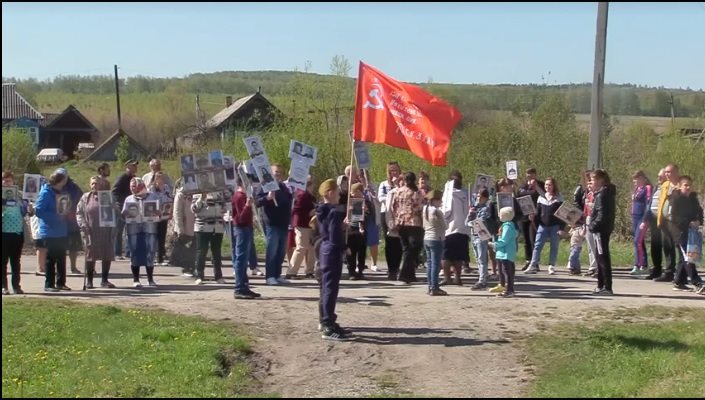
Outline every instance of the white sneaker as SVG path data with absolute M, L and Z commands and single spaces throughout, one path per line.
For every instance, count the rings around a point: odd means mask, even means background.
M 219 278 L 221 279 L 216 280 L 216 283 L 221 284 L 226 284 L 226 282 L 224 278 Z
M 157 265 L 161 266 L 169 266 L 169 263 L 165 261 L 166 262 L 162 262 Z
M 267 285 L 279 285 L 279 280 L 278 282 L 277 278 L 267 278 L 266 281 Z
M 538 271 L 538 267 L 536 266 L 530 266 L 525 272 L 524 270 L 524 274 L 536 274 Z
M 641 271 L 639 267 L 637 266 L 633 266 L 633 268 L 630 272 L 630 275 L 636 276 L 634 275 L 640 275 L 641 273 Z
M 199 278 L 200 279 L 196 279 L 195 282 L 196 285 L 201 285 L 203 284 L 203 280 Z
M 371 267 L 371 271 L 375 272 L 379 272 L 379 270 L 378 266 L 374 265 Z
M 289 284 L 290 282 L 290 281 L 284 278 L 279 277 L 281 278 L 276 278 L 277 282 L 280 284 Z
M 185 277 L 189 278 L 193 277 L 193 274 L 189 273 L 183 273 L 182 276 Z
M 133 281 L 133 287 L 136 288 L 141 288 L 142 286 L 142 285 L 139 281 L 135 281 L 134 283 Z
M 555 275 L 556 273 L 555 266 L 550 265 L 548 268 L 548 274 L 551 275 Z
M 261 268 L 256 268 L 252 270 L 252 276 L 262 276 L 265 274 L 259 269 Z

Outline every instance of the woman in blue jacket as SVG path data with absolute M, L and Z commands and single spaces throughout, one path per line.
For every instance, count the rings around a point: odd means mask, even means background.
M 45 274 L 45 292 L 56 292 L 60 290 L 71 290 L 66 284 L 66 256 L 68 237 L 67 215 L 59 211 L 67 212 L 72 209 L 70 204 L 65 204 L 69 197 L 60 195 L 67 181 L 66 175 L 56 170 L 49 178 L 48 183 L 43 186 L 39 194 L 35 207 L 35 212 L 39 220 L 39 238 L 45 241 L 47 249 L 47 257 Z M 59 201 L 62 201 L 62 210 L 59 210 Z
M 634 190 L 632 194 L 632 205 L 631 212 L 633 224 L 632 231 L 634 240 L 635 258 L 631 275 L 639 275 L 648 270 L 648 263 L 645 243 L 646 225 L 642 226 L 642 222 L 645 218 L 645 214 L 648 212 L 652 195 L 652 186 L 649 181 L 644 172 L 640 170 L 635 173 L 632 177 L 634 184 Z

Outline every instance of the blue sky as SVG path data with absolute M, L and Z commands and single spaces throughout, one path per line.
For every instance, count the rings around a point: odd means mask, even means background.
M 2 3 L 2 76 L 43 79 L 70 74 L 88 75 L 112 73 L 113 64 L 119 64 L 122 76 L 183 76 L 191 73 L 230 70 L 299 70 L 310 60 L 313 72 L 328 73 L 331 58 L 337 54 L 345 55 L 353 64 L 352 76 L 356 75 L 358 61 L 363 60 L 397 79 L 416 82 L 484 83 L 567 83 L 592 81 L 597 3 L 555 4 L 350 3 L 346 4 L 281 3 L 112 3 L 90 4 L 66 3 Z M 608 27 L 606 82 L 705 89 L 705 2 L 695 3 L 611 3 Z

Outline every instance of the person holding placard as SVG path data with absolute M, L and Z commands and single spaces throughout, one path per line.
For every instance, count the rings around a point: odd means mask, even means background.
M 172 217 L 171 213 L 166 215 L 161 215 L 160 220 L 157 224 L 157 236 L 158 242 L 157 265 L 164 266 L 170 265 L 165 261 L 166 253 L 166 238 L 169 221 Z M 152 183 L 147 185 L 149 190 L 156 193 L 162 200 L 160 206 L 165 203 L 173 201 L 171 195 L 171 189 L 167 182 L 168 176 L 160 171 L 154 172 Z
M 45 271 L 45 286 L 44 291 L 49 293 L 61 290 L 71 290 L 66 284 L 66 256 L 68 237 L 68 227 L 66 217 L 58 213 L 57 200 L 65 186 L 67 181 L 67 176 L 57 170 L 52 173 L 48 180 L 48 184 L 44 185 L 40 191 L 35 207 L 35 211 L 39 221 L 39 238 L 45 241 L 47 249 L 47 255 Z
M 195 222 L 194 229 L 196 240 L 196 278 L 195 283 L 200 286 L 205 280 L 205 261 L 209 246 L 211 251 L 214 274 L 215 281 L 219 284 L 226 284 L 222 276 L 222 265 L 221 248 L 224 232 L 224 218 L 226 211 L 226 202 L 221 192 L 210 192 L 194 195 L 191 208 L 195 216 Z
M 194 230 L 195 220 L 195 216 L 191 208 L 192 196 L 185 193 L 184 182 L 183 177 L 176 181 L 174 204 L 173 209 L 174 231 L 176 234 L 176 240 L 169 259 L 169 265 L 181 267 L 183 276 L 188 278 L 192 277 L 195 272 L 195 254 L 194 250 L 195 242 L 194 240 L 195 236 Z
M 523 269 L 525 272 L 531 264 L 531 260 L 533 253 L 538 224 L 534 215 L 526 215 L 521 224 L 521 228 L 524 240 L 525 258 L 526 262 Z M 545 183 L 537 179 L 537 172 L 535 168 L 530 168 L 526 170 L 526 183 L 519 188 L 518 197 L 531 196 L 536 208 L 539 196 L 545 192 Z
M 449 180 L 446 184 L 443 197 L 443 212 L 448 225 L 445 235 L 443 259 L 443 267 L 444 278 L 439 285 L 446 285 L 451 283 L 451 268 L 453 269 L 455 276 L 453 284 L 462 285 L 461 276 L 463 263 L 469 263 L 469 241 L 470 229 L 465 223 L 469 208 L 468 194 L 463 189 L 463 177 L 459 170 L 453 170 L 449 176 Z
M 266 259 L 266 276 L 268 285 L 275 285 L 287 283 L 289 282 L 281 276 L 282 265 L 286 252 L 288 229 L 291 218 L 291 214 L 292 196 L 285 184 L 282 181 L 283 167 L 278 164 L 273 164 L 271 168 L 279 188 L 278 190 L 266 193 L 262 188 L 257 196 L 256 205 L 264 209 L 263 218 L 263 222 L 267 226 L 266 233 L 267 240 Z
M 132 222 L 126 224 L 131 263 L 131 269 L 133 277 L 133 287 L 138 288 L 142 287 L 140 280 L 140 266 L 145 266 L 148 279 L 148 285 L 151 287 L 158 287 L 153 276 L 155 252 L 156 254 L 158 246 L 157 233 L 157 222 L 143 222 L 140 218 L 138 222 Z M 128 204 L 137 203 L 142 207 L 145 201 L 157 201 L 161 200 L 160 195 L 155 192 L 149 192 L 142 179 L 135 177 L 130 181 L 130 187 L 132 194 L 125 199 L 122 211 L 122 216 L 128 216 Z
M 2 294 L 5 295 L 9 294 L 9 289 L 7 277 L 7 266 L 9 261 L 11 272 L 11 281 L 14 294 L 24 294 L 20 284 L 21 276 L 21 262 L 22 249 L 24 242 L 24 217 L 27 215 L 33 215 L 34 211 L 31 205 L 25 200 L 19 199 L 18 191 L 14 181 L 14 175 L 9 171 L 4 171 L 2 175 L 2 180 L 3 192 L 7 188 L 11 188 L 11 196 L 7 197 L 3 195 L 2 220 Z
M 550 241 L 550 247 L 548 272 L 551 276 L 556 273 L 556 265 L 558 254 L 559 241 L 566 224 L 554 215 L 563 202 L 563 198 L 560 194 L 556 180 L 553 178 L 547 178 L 545 182 L 545 193 L 538 198 L 537 205 L 537 213 L 534 219 L 538 226 L 535 243 L 530 266 L 524 273 L 527 274 L 536 274 L 539 270 L 539 264 L 542 250 L 546 241 Z
M 366 252 L 367 246 L 365 226 L 371 204 L 366 204 L 363 191 L 363 185 L 359 182 L 352 185 L 350 189 L 350 227 L 347 233 L 347 247 L 346 251 L 348 271 L 350 280 L 360 280 L 364 279 L 363 273 L 365 268 Z
M 397 270 L 400 262 L 401 248 L 401 244 L 396 233 L 389 234 L 390 230 L 387 222 L 388 218 L 387 214 L 388 206 L 388 196 L 391 191 L 396 188 L 396 179 L 401 175 L 401 169 L 399 165 L 395 160 L 387 164 L 386 171 L 387 179 L 380 183 L 377 193 L 380 205 L 382 232 L 385 242 L 385 249 L 384 247 L 385 257 L 389 269 L 395 266 Z M 373 266 L 372 271 L 377 271 L 377 267 Z
M 299 270 L 305 259 L 306 263 L 305 273 L 306 278 L 314 278 L 314 269 L 315 257 L 311 239 L 313 235 L 313 230 L 309 227 L 310 219 L 315 215 L 316 199 L 313 193 L 313 180 L 309 174 L 307 182 L 306 190 L 296 190 L 295 197 L 292 213 L 292 223 L 295 233 L 295 249 L 291 258 L 291 265 L 287 271 L 286 278 L 291 279 L 295 277 Z
M 94 289 L 93 280 L 95 271 L 96 261 L 100 259 L 102 263 L 101 276 L 101 288 L 112 288 L 116 287 L 109 281 L 109 272 L 114 256 L 114 243 L 115 227 L 100 227 L 100 215 L 101 209 L 107 208 L 111 214 L 117 205 L 113 204 L 108 207 L 101 207 L 98 191 L 106 189 L 105 182 L 101 176 L 92 176 L 89 182 L 90 191 L 83 194 L 78 203 L 76 216 L 78 225 L 82 233 L 85 250 L 85 269 L 86 277 L 85 284 L 85 289 Z
M 394 223 L 400 236 L 402 244 L 402 264 L 398 279 L 405 283 L 410 284 L 416 281 L 416 276 L 415 271 L 418 265 L 419 261 L 420 252 L 423 248 L 423 238 L 424 234 L 422 218 L 422 200 L 416 184 L 416 175 L 412 172 L 407 172 L 404 176 L 404 185 L 394 197 L 391 208 L 394 218 Z
M 475 257 L 478 263 L 478 269 L 479 275 L 477 283 L 471 287 L 471 290 L 483 290 L 487 288 L 488 272 L 488 244 L 489 240 L 483 240 L 473 227 L 473 221 L 477 220 L 481 221 L 490 232 L 495 232 L 488 226 L 491 216 L 491 212 L 489 204 L 489 191 L 486 189 L 481 189 L 478 194 L 478 204 L 474 207 L 470 208 L 465 225 L 471 227 L 471 236 Z

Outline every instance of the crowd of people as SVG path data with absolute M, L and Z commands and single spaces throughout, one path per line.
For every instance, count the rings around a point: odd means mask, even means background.
M 536 169 L 527 169 L 523 185 L 503 177 L 494 187 L 480 186 L 470 193 L 465 188 L 461 171 L 452 171 L 443 190 L 431 190 L 428 173 L 404 172 L 396 161 L 386 164 L 386 179 L 377 186 L 369 180 L 369 171 L 347 166 L 343 175 L 322 181 L 317 190 L 310 175 L 305 190 L 294 190 L 285 179 L 285 169 L 279 164 L 272 165 L 272 177 L 279 185 L 279 190 L 265 193 L 252 175 L 246 182 L 236 175 L 236 186 L 230 190 L 194 194 L 185 190 L 181 178 L 173 182 L 161 169 L 161 161 L 154 159 L 149 162 L 150 171 L 141 178 L 136 175 L 139 163 L 133 159 L 125 163 L 125 171 L 110 187 L 110 167 L 104 163 L 88 183 L 89 191 L 84 194 L 63 167 L 53 172 L 43 184 L 36 202 L 23 200 L 11 205 L 3 200 L 3 294 L 9 294 L 6 265 L 10 262 L 13 293 L 23 293 L 20 283 L 20 261 L 26 216 L 29 220 L 39 265 L 37 273 L 45 276 L 45 293 L 71 289 L 66 285 L 66 254 L 73 273 L 81 273 L 75 264 L 78 251 L 85 250 L 84 289 L 92 289 L 97 260 L 101 261 L 101 288 L 115 288 L 109 279 L 112 260 L 130 259 L 134 287 L 141 288 L 140 267 L 144 266 L 148 285 L 155 288 L 154 265 L 175 265 L 198 286 L 205 283 L 206 252 L 211 251 L 214 281 L 224 285 L 221 249 L 225 234 L 230 235 L 235 282 L 234 295 L 236 299 L 254 299 L 261 296 L 250 288 L 248 273 L 261 276 L 254 239 L 255 226 L 260 225 L 266 238 L 264 279 L 267 285 L 286 285 L 291 279 L 316 278 L 320 283 L 320 329 L 324 338 L 343 340 L 351 333 L 338 326 L 335 305 L 345 263 L 349 280 L 364 280 L 370 251 L 372 271 L 379 272 L 378 257 L 379 241 L 384 240 L 387 280 L 412 284 L 417 281 L 416 271 L 425 266 L 427 290 L 429 296 L 447 296 L 442 285 L 463 285 L 462 276 L 469 274 L 471 251 L 478 265 L 478 278 L 470 289 L 488 291 L 502 297 L 513 297 L 519 237 L 523 237 L 525 260 L 523 274 L 538 274 L 544 244 L 549 242 L 548 275 L 558 274 L 557 260 L 560 237 L 570 236 L 569 275 L 582 275 L 580 256 L 584 245 L 588 250 L 589 267 L 585 275 L 598 278 L 594 295 L 613 295 L 610 241 L 615 225 L 617 189 L 605 170 L 585 171 L 582 180 L 568 200 L 564 198 L 554 177 L 539 181 Z M 681 176 L 676 165 L 670 164 L 658 173 L 658 185 L 652 185 L 643 170 L 635 173 L 631 208 L 634 243 L 634 264 L 630 274 L 661 282 L 672 282 L 674 290 L 690 290 L 688 279 L 698 293 L 703 295 L 703 284 L 688 248 L 698 237 L 704 214 L 688 175 Z M 157 221 L 133 221 L 128 206 L 156 200 L 160 204 L 173 202 L 173 213 L 162 213 Z M 118 216 L 116 227 L 101 226 L 99 191 L 112 190 L 112 206 Z M 570 201 L 584 213 L 571 227 L 555 214 L 564 201 Z M 166 253 L 166 236 L 171 219 L 176 236 L 170 258 Z M 514 196 L 513 206 L 498 206 L 494 192 Z M 530 197 L 536 212 L 525 214 L 516 198 Z M 57 197 L 67 195 L 71 204 L 69 213 L 58 210 Z M 14 176 L 9 171 L 3 172 L 3 186 L 15 186 Z M 650 231 L 651 269 L 648 260 L 644 236 Z M 289 265 L 286 274 L 281 273 L 285 259 Z

